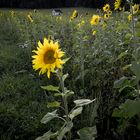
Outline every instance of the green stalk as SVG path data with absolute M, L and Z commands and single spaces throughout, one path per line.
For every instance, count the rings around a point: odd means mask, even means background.
M 68 123 L 70 121 L 69 118 L 68 113 L 69 115 L 68 107 L 68 103 L 66 94 L 65 89 L 64 81 L 63 78 L 63 74 L 62 69 L 59 76 L 61 89 L 63 94 L 62 99 L 64 104 L 64 108 L 66 117 L 66 122 Z M 68 135 L 68 140 L 71 140 L 71 132 L 69 132 Z

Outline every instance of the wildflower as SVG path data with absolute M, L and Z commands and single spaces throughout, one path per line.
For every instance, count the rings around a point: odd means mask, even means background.
M 106 12 L 110 10 L 110 6 L 111 5 L 107 4 L 103 7 L 103 11 Z
M 98 25 L 99 22 L 101 17 L 98 15 L 93 15 L 90 21 L 90 24 L 93 25 Z
M 27 16 L 30 22 L 33 22 L 33 19 L 31 15 L 29 13 Z
M 110 15 L 108 14 L 104 14 L 104 19 L 107 20 L 109 19 Z
M 69 18 L 72 20 L 78 17 L 78 13 L 77 10 L 74 10 L 71 17 Z
M 45 38 L 44 39 L 43 45 L 39 40 L 37 50 L 32 51 L 35 53 L 37 53 L 31 57 L 34 59 L 32 60 L 33 68 L 36 72 L 36 70 L 40 70 L 39 74 L 43 74 L 47 72 L 47 77 L 50 78 L 50 75 L 52 71 L 53 73 L 56 68 L 62 68 L 62 65 L 66 62 L 63 60 L 61 60 L 61 58 L 64 54 L 64 53 L 59 47 L 59 46 L 58 42 L 55 42 L 54 44 L 53 40 L 49 40 Z
M 133 6 L 132 7 L 133 14 L 136 14 L 139 10 L 139 6 L 140 5 L 136 4 Z
M 128 17 L 128 21 L 132 21 L 132 14 L 129 14 Z
M 120 8 L 121 6 L 121 4 L 122 0 L 116 0 L 114 4 L 114 10 L 116 10 Z

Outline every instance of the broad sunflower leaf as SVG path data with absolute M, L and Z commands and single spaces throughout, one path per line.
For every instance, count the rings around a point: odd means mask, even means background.
M 77 105 L 75 106 L 82 106 L 87 105 L 93 102 L 94 101 L 96 100 L 94 99 L 95 100 L 85 99 L 78 99 L 80 100 L 76 100 L 73 102 Z
M 75 118 L 77 116 L 82 113 L 83 107 L 79 106 L 81 107 L 79 107 L 72 111 L 72 113 L 68 116 L 72 119 Z
M 53 138 L 57 136 L 57 132 L 55 133 L 54 133 L 50 131 L 47 132 L 42 135 L 44 136 L 41 136 L 35 139 L 36 140 L 50 140 L 50 138 Z
M 92 127 L 86 127 L 81 129 L 76 133 L 80 136 L 80 140 L 95 140 L 95 138 L 97 134 L 96 126 Z
M 140 113 L 140 99 L 136 100 L 131 100 L 129 99 L 124 102 L 126 103 L 121 104 L 118 109 L 117 107 L 113 112 L 112 116 L 114 117 L 118 117 L 128 119 L 126 118 L 131 118 L 135 115 Z
M 52 112 L 48 112 L 41 120 L 41 123 L 46 124 L 47 123 L 58 116 L 57 111 L 58 110 L 56 110 Z
M 61 130 L 57 137 L 57 140 L 62 140 L 65 134 L 71 130 L 73 126 L 73 124 L 70 120 L 70 122 L 68 122 L 66 126 L 63 128 Z
M 52 91 L 59 92 L 59 87 L 54 86 L 50 85 L 46 86 L 41 86 L 41 88 L 48 91 Z

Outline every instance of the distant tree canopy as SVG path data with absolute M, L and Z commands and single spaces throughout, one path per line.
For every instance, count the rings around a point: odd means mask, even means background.
M 113 5 L 115 0 L 0 0 L 0 7 L 17 8 L 51 8 L 68 7 L 76 7 L 81 6 L 86 7 L 97 8 L 101 8 L 105 3 L 109 3 L 112 7 Z M 133 0 L 137 3 L 140 3 L 140 0 Z M 122 1 L 124 4 L 126 0 L 122 0 Z

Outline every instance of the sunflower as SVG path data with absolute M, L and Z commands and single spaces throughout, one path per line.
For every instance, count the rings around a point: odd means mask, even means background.
M 106 12 L 110 10 L 110 6 L 111 5 L 107 4 L 103 7 L 103 11 Z
M 108 14 L 104 14 L 104 19 L 107 20 L 109 19 L 110 15 Z
M 33 22 L 33 19 L 31 15 L 29 13 L 27 16 L 30 22 Z
M 93 15 L 90 21 L 90 24 L 93 25 L 98 25 L 99 22 L 101 17 L 98 15 Z
M 114 10 L 116 10 L 120 8 L 121 6 L 121 4 L 122 0 L 116 0 L 114 4 Z
M 111 16 L 112 15 L 112 11 L 110 10 L 106 13 L 109 14 Z
M 127 18 L 128 18 L 128 21 L 132 21 L 132 14 L 129 14 Z
M 64 52 L 59 49 L 59 45 L 58 42 L 55 42 L 55 43 L 51 40 L 49 40 L 45 38 L 44 39 L 43 45 L 39 40 L 37 50 L 33 50 L 33 52 L 36 54 L 32 56 L 33 60 L 32 59 L 33 68 L 36 72 L 36 70 L 40 70 L 39 74 L 43 74 L 47 72 L 48 79 L 49 77 L 50 79 L 50 73 L 53 72 L 54 72 L 54 70 L 58 68 L 62 68 L 62 65 L 66 62 L 63 60 L 61 60 L 61 58 L 64 54 Z
M 132 7 L 133 14 L 136 14 L 139 10 L 139 6 L 140 5 L 136 4 L 133 6 Z
M 74 10 L 71 17 L 69 18 L 72 20 L 78 17 L 78 13 L 77 10 Z

